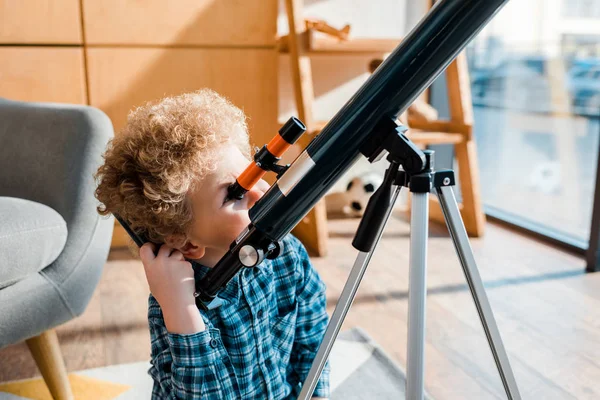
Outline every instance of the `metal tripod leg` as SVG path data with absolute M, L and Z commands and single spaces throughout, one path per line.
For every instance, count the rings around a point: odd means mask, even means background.
M 378 233 L 373 250 L 369 252 L 359 252 L 359 253 L 338 301 L 308 375 L 302 387 L 298 400 L 307 400 L 311 398 L 334 343 L 346 316 L 351 306 L 362 279 L 370 261 L 372 255 L 380 239 L 385 227 L 385 223 Z M 386 224 L 389 219 L 395 203 L 400 192 L 401 187 L 397 186 L 393 194 L 385 218 Z
M 447 225 L 467 281 L 482 324 L 503 384 L 507 395 L 510 400 L 521 398 L 514 375 L 497 326 L 480 276 L 477 267 L 465 228 L 461 218 L 460 212 L 451 186 L 442 186 L 436 189 Z
M 424 396 L 424 354 L 426 311 L 426 297 L 427 289 L 426 282 L 429 200 L 429 193 L 417 193 L 411 192 L 411 219 L 410 242 L 409 278 L 408 317 L 407 361 L 406 399 L 415 400 L 422 400 Z

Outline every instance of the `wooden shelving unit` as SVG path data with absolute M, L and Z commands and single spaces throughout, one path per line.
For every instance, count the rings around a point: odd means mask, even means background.
M 423 147 L 431 145 L 448 144 L 453 145 L 458 166 L 458 174 L 462 195 L 460 207 L 467 232 L 472 236 L 483 236 L 485 220 L 480 193 L 476 148 L 473 136 L 473 113 L 467 64 L 465 55 L 461 53 L 446 71 L 450 120 L 428 120 L 408 118 L 408 136 L 417 144 Z M 332 36 L 336 34 L 335 30 L 323 23 L 329 36 L 304 24 L 302 0 L 286 0 L 289 34 L 279 38 L 277 46 L 280 53 L 289 53 L 296 104 L 299 118 L 305 122 L 309 134 L 304 136 L 301 145 L 304 146 L 326 125 L 327 121 L 314 121 L 312 112 L 314 94 L 310 56 L 315 55 L 363 54 L 383 58 L 397 47 L 402 38 L 392 39 L 352 38 L 348 34 L 348 26 L 339 38 Z M 319 203 L 304 224 L 299 225 L 318 254 L 324 254 L 327 237 L 327 222 L 323 204 Z M 432 195 L 431 206 L 431 216 L 433 220 L 444 221 L 442 213 L 436 198 Z
M 350 38 L 346 40 L 341 40 L 323 35 L 322 33 L 313 29 L 309 29 L 301 34 L 301 41 L 305 42 L 306 49 L 306 53 L 311 54 L 338 54 L 342 53 L 363 54 L 371 54 L 375 55 L 388 53 L 394 50 L 401 41 L 401 38 L 388 39 L 384 38 Z M 278 41 L 278 47 L 280 52 L 285 53 L 289 53 L 289 35 L 281 37 Z

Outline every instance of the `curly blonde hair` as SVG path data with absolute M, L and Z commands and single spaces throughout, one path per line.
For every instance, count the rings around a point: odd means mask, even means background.
M 182 246 L 185 242 L 193 217 L 191 205 L 186 195 L 196 187 L 207 173 L 215 171 L 220 148 L 227 143 L 236 145 L 245 156 L 250 157 L 250 148 L 245 115 L 241 110 L 212 90 L 203 89 L 195 92 L 165 98 L 155 103 L 149 103 L 130 112 L 126 126 L 111 140 L 104 155 L 104 162 L 95 175 L 98 184 L 95 195 L 102 204 L 97 208 L 100 215 L 116 214 L 126 221 L 134 231 L 155 243 L 165 243 L 170 236 L 172 246 Z

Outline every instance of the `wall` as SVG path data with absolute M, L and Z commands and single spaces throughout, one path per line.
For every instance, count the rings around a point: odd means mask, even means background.
M 277 8 L 276 1 L 246 0 L 241 8 L 239 0 L 180 0 L 176 3 L 157 0 L 138 1 L 134 0 L 36 0 L 10 1 L 0 1 L 0 96 L 26 101 L 49 101 L 88 104 L 98 107 L 110 116 L 117 131 L 123 126 L 129 109 L 144 102 L 165 96 L 209 86 L 225 95 L 249 114 L 252 131 L 261 132 L 272 131 L 276 126 L 277 83 L 271 79 L 278 72 L 275 48 Z
M 82 44 L 83 40 L 80 17 L 81 13 L 79 0 L 31 0 L 13 1 L 5 0 L 0 2 L 0 96 L 15 99 L 77 103 L 86 104 L 88 95 L 85 80 L 85 64 Z

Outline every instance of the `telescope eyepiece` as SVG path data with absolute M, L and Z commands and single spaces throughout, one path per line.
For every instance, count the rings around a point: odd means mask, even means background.
M 241 186 L 237 180 L 233 183 L 234 184 L 229 185 L 227 198 L 226 197 L 225 202 L 227 202 L 234 199 L 241 200 L 247 192 L 247 190 Z
M 306 130 L 306 126 L 296 117 L 291 117 L 283 126 L 279 131 L 279 135 L 289 144 L 294 144 Z

